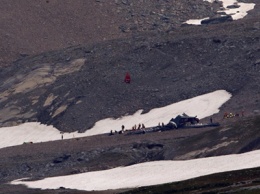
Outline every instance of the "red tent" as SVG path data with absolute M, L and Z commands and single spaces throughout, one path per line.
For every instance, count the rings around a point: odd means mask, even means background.
M 131 80 L 130 76 L 131 75 L 127 72 L 125 76 L 125 81 L 124 79 L 125 83 L 130 83 Z

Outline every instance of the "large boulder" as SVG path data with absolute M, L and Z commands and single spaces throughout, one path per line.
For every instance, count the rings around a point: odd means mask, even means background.
M 206 19 L 202 20 L 201 23 L 202 24 L 215 24 L 231 21 L 233 21 L 232 17 L 229 15 L 225 15 L 227 16 L 222 16 Z

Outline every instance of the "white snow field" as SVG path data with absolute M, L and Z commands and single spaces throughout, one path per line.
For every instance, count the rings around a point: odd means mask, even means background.
M 130 129 L 136 124 L 143 123 L 147 127 L 153 126 L 157 126 L 159 122 L 168 123 L 170 119 L 177 116 L 177 115 L 185 113 L 191 116 L 196 116 L 201 119 L 212 115 L 219 112 L 219 108 L 227 101 L 231 98 L 231 94 L 224 90 L 219 90 L 214 92 L 206 94 L 189 99 L 166 106 L 160 108 L 156 108 L 145 114 L 141 114 L 142 110 L 137 111 L 134 115 L 129 115 L 116 119 L 108 118 L 97 122 L 92 128 L 88 130 L 84 133 L 72 132 L 74 133 L 66 133 L 62 134 L 64 139 L 68 139 L 72 138 L 90 136 L 100 134 L 108 133 L 112 130 L 121 130 L 121 126 L 124 125 L 126 129 Z M 6 147 L 18 145 L 29 142 L 37 143 L 42 142 L 52 141 L 61 139 L 61 132 L 57 129 L 52 126 L 48 126 L 38 123 L 25 123 L 18 126 L 10 127 L 6 127 L 0 128 L 0 149 Z
M 31 181 L 15 180 L 10 183 L 14 185 L 23 184 L 30 188 L 53 189 L 57 189 L 61 187 L 72 189 L 84 190 L 89 191 L 96 190 L 104 190 L 126 188 L 133 188 L 143 186 L 155 185 L 185 180 L 215 173 L 251 168 L 260 166 L 260 150 L 237 155 L 230 155 L 181 161 L 160 161 L 143 163 L 125 167 L 119 167 L 107 170 L 90 172 L 80 174 L 65 176 L 48 178 L 36 181 Z
M 247 12 L 253 9 L 254 9 L 255 4 L 253 3 L 238 3 L 237 0 L 220 0 L 223 2 L 223 6 L 224 10 L 217 11 L 220 12 L 224 12 L 228 15 L 232 15 L 230 16 L 234 19 L 232 20 L 236 20 L 244 18 L 247 14 Z M 201 21 L 205 19 L 209 19 L 209 17 L 201 19 L 191 19 L 183 23 L 185 23 L 195 25 L 201 25 Z M 231 5 L 237 5 L 240 7 L 236 8 L 226 8 Z M 212 3 L 216 0 L 203 0 Z
M 34 181 L 25 181 L 25 179 L 15 180 L 9 183 L 15 185 L 23 184 L 30 188 L 49 189 L 56 189 L 63 187 L 73 189 L 90 191 L 95 190 L 104 190 L 126 188 L 133 188 L 142 186 L 155 185 L 179 181 L 215 173 L 249 168 L 260 167 L 260 150 L 238 155 L 232 155 L 180 161 L 161 161 L 142 163 L 125 167 L 119 167 L 107 170 L 90 172 L 79 174 L 65 176 L 46 178 L 42 180 Z M 64 138 L 70 138 L 82 136 L 88 136 L 103 133 L 107 133 L 112 129 L 121 129 L 122 124 L 129 127 L 139 123 L 143 123 L 147 126 L 153 126 L 158 124 L 158 122 L 167 122 L 173 117 L 184 112 L 190 115 L 197 115 L 200 119 L 217 113 L 222 105 L 231 98 L 231 94 L 222 89 L 214 92 L 199 96 L 163 107 L 154 109 L 145 114 L 141 114 L 141 110 L 133 115 L 129 115 L 115 120 L 110 118 L 97 122 L 94 127 L 85 133 L 80 134 L 78 133 L 64 134 Z M 16 127 L 0 128 L 0 133 L 4 134 L 1 138 L 0 143 L 1 147 L 5 147 L 21 143 L 25 141 L 31 141 L 36 142 L 56 140 L 61 138 L 61 134 L 58 130 L 50 126 L 42 125 L 38 123 L 27 123 Z

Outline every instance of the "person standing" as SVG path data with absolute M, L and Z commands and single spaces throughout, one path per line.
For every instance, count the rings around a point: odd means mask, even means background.
M 129 72 L 127 72 L 125 76 L 124 82 L 127 83 L 129 83 L 130 85 L 131 79 Z

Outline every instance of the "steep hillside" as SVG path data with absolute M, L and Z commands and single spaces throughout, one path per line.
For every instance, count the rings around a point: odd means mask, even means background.
M 200 0 L 192 1 L 175 1 L 153 0 L 147 1 L 125 0 L 76 0 L 72 1 L 66 0 L 25 0 L 21 1 L 11 0 L 2 0 L 0 10 L 0 25 L 1 23 L 0 38 L 1 45 L 0 47 L 0 66 L 7 66 L 13 61 L 28 55 L 33 55 L 47 51 L 65 48 L 73 45 L 93 43 L 129 36 L 134 33 L 145 31 L 160 31 L 171 30 L 186 20 L 192 17 L 204 17 L 208 15 L 213 15 L 208 2 L 204 2 Z
M 0 184 L 6 183 L 12 180 L 27 177 L 34 179 L 42 179 L 46 177 L 51 177 L 69 175 L 114 168 L 120 166 L 127 166 L 143 162 L 163 160 L 181 160 L 231 154 L 237 154 L 259 149 L 260 147 L 259 133 L 260 125 L 260 117 L 238 118 L 231 118 L 226 124 L 222 124 L 221 127 L 215 128 L 187 129 L 172 130 L 159 133 L 148 133 L 144 135 L 113 135 L 115 136 L 102 135 L 66 140 L 41 143 L 31 144 L 0 149 Z M 199 189 L 206 191 L 215 190 L 219 191 L 223 189 L 227 191 L 242 189 L 248 190 L 253 189 L 260 189 L 254 186 L 259 185 L 259 168 L 254 170 L 249 170 L 237 172 L 231 172 L 218 175 L 214 175 L 203 178 L 194 179 L 178 183 L 156 187 L 144 188 L 150 192 L 161 190 L 159 193 L 184 192 L 195 192 Z M 0 193 L 11 193 L 17 191 L 28 193 L 33 191 L 36 193 L 59 193 L 61 190 L 38 191 L 40 190 L 27 189 L 18 185 L 1 185 Z M 141 188 L 138 193 L 142 193 L 145 191 Z M 69 193 L 75 193 L 67 189 L 65 190 Z M 120 191 L 111 191 L 111 193 L 119 193 Z
M 60 130 L 68 132 L 89 130 L 98 120 L 110 117 L 116 118 L 134 113 L 142 108 L 144 112 L 183 100 L 220 89 L 226 90 L 232 94 L 232 98 L 222 106 L 220 112 L 213 116 L 213 120 L 221 123 L 220 128 L 187 129 L 135 136 L 111 136 L 103 135 L 44 143 L 30 144 L 0 149 L 0 193 L 93 193 L 91 192 L 72 191 L 64 188 L 56 190 L 31 190 L 21 186 L 11 186 L 5 183 L 15 179 L 27 177 L 38 179 L 46 177 L 81 173 L 89 171 L 100 170 L 157 160 L 188 159 L 242 153 L 260 148 L 259 133 L 260 95 L 260 5 L 259 0 L 242 1 L 256 4 L 246 17 L 240 20 L 197 26 L 184 24 L 188 19 L 215 18 L 220 14 L 216 12 L 222 6 L 220 1 L 209 2 L 200 0 L 75 0 L 71 1 L 65 0 L 2 0 L 0 8 L 0 39 L 1 43 L 0 48 L 0 127 L 17 125 L 21 123 L 35 121 L 54 126 Z M 142 188 L 136 192 L 151 191 L 157 189 L 161 192 L 182 192 L 199 193 L 201 187 L 205 192 L 236 191 L 243 193 L 243 189 L 259 187 L 259 169 L 245 171 L 247 176 L 242 176 L 240 172 L 222 174 L 156 188 Z M 224 112 L 244 113 L 244 117 L 238 117 L 231 119 L 223 119 Z M 131 84 L 124 83 L 126 72 L 130 72 Z M 97 193 L 118 193 L 124 191 L 106 191 Z M 227 182 L 220 180 L 220 176 L 227 177 Z
M 224 89 L 230 92 L 233 96 L 230 102 L 223 107 L 222 111 L 240 112 L 244 110 L 247 115 L 259 110 L 260 104 L 259 88 L 260 70 L 259 64 L 260 48 L 259 30 L 254 27 L 258 22 L 255 18 L 218 25 L 200 26 L 189 26 L 181 28 L 171 33 L 137 35 L 131 38 L 109 41 L 94 45 L 70 47 L 61 51 L 54 51 L 31 57 L 27 57 L 2 70 L 1 75 L 1 105 L 2 109 L 0 116 L 2 127 L 26 121 L 38 121 L 48 124 L 52 124 L 62 131 L 86 130 L 99 120 L 109 117 L 117 117 L 127 114 L 131 114 L 142 108 L 146 112 L 153 108 L 164 106 L 182 100 L 219 89 Z M 132 80 L 131 85 L 123 82 L 126 71 L 130 73 Z
M 167 105 L 175 102 L 219 89 L 224 89 L 232 93 L 233 98 L 221 111 L 244 112 L 248 114 L 259 111 L 259 75 L 260 71 L 259 24 L 259 3 L 244 19 L 235 21 L 211 25 L 196 26 L 182 25 L 187 19 L 214 16 L 221 5 L 221 2 L 210 3 L 206 1 L 148 1 L 134 1 L 130 0 L 102 1 L 61 1 L 56 0 L 42 1 L 12 1 L 6 1 L 1 8 L 3 32 L 12 36 L 3 39 L 0 49 L 8 61 L 17 60 L 13 63 L 0 70 L 0 80 L 2 84 L 0 90 L 0 126 L 9 126 L 28 121 L 37 121 L 53 125 L 62 131 L 84 131 L 91 127 L 98 120 L 109 117 L 117 117 L 127 114 L 131 114 L 142 108 L 146 112 L 153 108 Z M 123 81 L 126 71 L 132 76 L 132 83 L 127 85 Z M 44 51 L 49 51 L 35 56 L 26 56 Z M 61 50 L 51 51 L 59 48 L 65 48 Z M 19 51 L 23 56 L 18 58 Z

